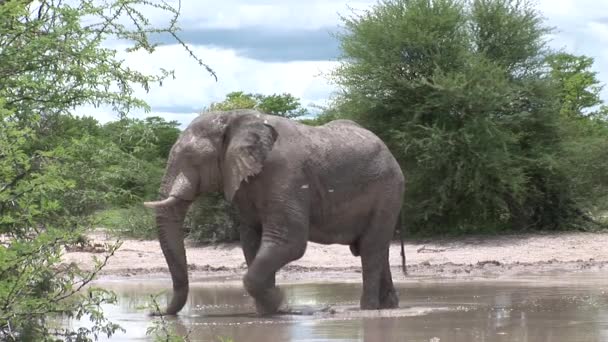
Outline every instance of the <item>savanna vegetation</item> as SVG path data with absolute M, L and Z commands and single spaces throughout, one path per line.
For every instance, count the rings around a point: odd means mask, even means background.
M 397 155 L 408 180 L 405 208 L 408 231 L 421 234 L 576 229 L 598 227 L 600 215 L 606 210 L 606 182 L 608 135 L 606 117 L 608 110 L 598 95 L 601 89 L 590 58 L 553 50 L 547 44 L 549 29 L 530 0 L 384 0 L 362 14 L 343 18 L 345 30 L 339 35 L 343 56 L 341 65 L 331 76 L 342 90 L 328 113 L 328 118 L 343 117 L 353 119 L 380 135 Z
M 131 43 L 131 49 L 152 52 L 154 48 L 145 37 L 151 32 L 166 32 L 181 42 L 175 34 L 178 10 L 167 5 L 135 0 L 102 2 L 85 0 L 77 2 L 13 0 L 0 2 L 0 341 L 90 341 L 101 335 L 111 335 L 121 328 L 106 319 L 100 305 L 116 300 L 112 292 L 87 286 L 120 244 L 109 245 L 93 270 L 84 271 L 74 264 L 61 264 L 61 256 L 67 248 L 86 244 L 86 231 L 95 225 L 93 213 L 101 209 L 133 203 L 153 189 L 148 179 L 138 177 L 137 169 L 152 177 L 168 151 L 162 147 L 175 137 L 175 124 L 154 118 L 141 121 L 126 118 L 130 110 L 137 107 L 147 108 L 147 104 L 133 95 L 137 87 L 146 88 L 172 75 L 170 71 L 159 70 L 157 74 L 145 74 L 129 68 L 105 42 L 116 39 Z M 93 119 L 74 115 L 74 109 L 86 106 L 110 106 L 122 119 L 117 122 L 101 126 Z M 146 8 L 164 12 L 171 19 L 165 27 L 154 27 L 140 12 Z M 61 324 L 61 319 L 82 317 L 91 320 L 92 326 L 76 328 Z M 205 68 L 204 62 L 192 55 Z
M 541 230 L 594 229 L 603 226 L 602 215 L 606 210 L 608 174 L 608 108 L 600 98 L 601 87 L 591 58 L 553 50 L 547 44 L 548 29 L 530 0 L 383 0 L 366 12 L 343 17 L 343 30 L 338 36 L 342 51 L 340 66 L 329 76 L 341 89 L 318 117 L 302 119 L 309 111 L 290 93 L 254 94 L 237 91 L 201 110 L 201 116 L 207 111 L 252 108 L 315 126 L 340 117 L 354 120 L 382 136 L 400 161 L 408 182 L 404 210 L 408 232 L 416 234 L 451 234 Z M 137 87 L 146 89 L 173 74 L 163 69 L 156 74 L 145 74 L 129 68 L 104 42 L 111 38 L 133 43 L 131 50 L 155 51 L 146 35 L 165 31 L 179 43 L 176 9 L 165 4 L 140 0 L 82 1 L 73 6 L 54 0 L 38 1 L 0 1 L 0 340 L 62 340 L 83 341 L 121 329 L 105 319 L 99 305 L 114 301 L 113 293 L 86 286 L 120 244 L 110 245 L 94 271 L 82 271 L 75 265 L 61 265 L 61 255 L 67 247 L 86 244 L 86 231 L 98 226 L 112 230 L 117 237 L 154 238 L 156 233 L 152 212 L 141 205 L 142 201 L 155 198 L 169 151 L 180 132 L 180 123 L 153 116 L 139 120 L 128 115 L 133 108 L 148 108 L 147 104 L 133 94 Z M 202 242 L 235 241 L 235 212 L 219 193 L 199 199 L 192 208 L 184 225 L 191 239 Z M 55 324 L 54 315 L 93 318 L 93 328 L 74 330 Z M 77 107 L 110 106 L 117 114 L 117 120 L 102 124 Z M 166 27 L 153 27 L 143 15 L 141 7 L 152 6 L 174 18 Z M 191 54 L 214 77 L 213 70 Z M 183 43 L 186 55 L 192 53 Z

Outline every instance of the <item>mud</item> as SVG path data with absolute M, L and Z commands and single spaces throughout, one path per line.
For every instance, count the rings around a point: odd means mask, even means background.
M 555 234 L 534 234 L 493 237 L 472 237 L 460 239 L 442 239 L 407 241 L 405 248 L 408 267 L 408 277 L 403 275 L 400 268 L 400 248 L 398 244 L 392 244 L 390 252 L 390 261 L 395 282 L 429 277 L 447 279 L 508 278 L 519 275 L 590 271 L 602 272 L 608 263 L 608 233 L 559 233 Z M 360 281 L 360 259 L 352 256 L 347 246 L 333 245 L 322 245 L 309 243 L 304 257 L 284 267 L 278 274 L 279 281 L 298 281 L 302 279 L 319 282 L 336 280 L 349 282 Z M 122 245 L 100 274 L 105 278 L 136 277 L 166 278 L 169 271 L 157 241 L 124 240 Z M 223 244 L 212 246 L 198 246 L 188 242 L 187 255 L 191 277 L 203 277 L 212 276 L 228 278 L 240 277 L 246 269 L 241 249 L 238 244 Z M 98 247 L 93 251 L 67 251 L 64 257 L 65 262 L 74 262 L 84 268 L 92 268 L 94 256 L 100 257 L 99 246 L 115 241 L 101 231 L 90 235 L 90 243 Z

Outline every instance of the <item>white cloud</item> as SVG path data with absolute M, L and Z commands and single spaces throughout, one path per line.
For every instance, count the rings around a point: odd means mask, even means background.
M 322 103 L 334 89 L 324 77 L 317 75 L 330 69 L 337 64 L 331 61 L 309 62 L 265 62 L 243 57 L 234 50 L 197 46 L 191 48 L 218 73 L 218 83 L 179 46 L 163 46 L 152 55 L 141 53 L 128 54 L 125 58 L 128 64 L 140 70 L 154 72 L 161 67 L 176 70 L 176 79 L 166 81 L 162 87 L 153 86 L 149 94 L 139 90 L 139 95 L 153 107 L 163 108 L 163 112 L 147 114 L 176 118 L 183 123 L 187 123 L 193 114 L 168 113 L 165 109 L 175 107 L 200 109 L 214 101 L 222 100 L 228 92 L 239 90 L 266 94 L 288 92 L 301 99 L 304 106 L 311 102 Z M 337 14 L 349 15 L 351 8 L 361 10 L 375 4 L 376 0 L 363 0 L 352 2 L 341 0 L 312 0 L 304 2 L 299 0 L 256 0 L 250 1 L 228 0 L 220 1 L 182 0 L 181 27 L 228 28 L 261 27 L 279 30 L 327 28 L 342 24 Z M 608 50 L 604 47 L 608 41 L 608 1 L 588 0 L 539 0 L 537 7 L 547 19 L 546 24 L 558 28 L 552 36 L 551 47 L 564 49 L 568 52 L 587 55 L 595 59 L 594 69 L 603 83 L 608 84 Z M 157 11 L 146 12 L 153 22 L 166 22 L 166 15 Z M 603 100 L 608 101 L 608 85 L 602 92 Z M 100 118 L 106 119 L 113 116 L 106 113 L 97 112 Z M 135 116 L 144 114 L 134 112 Z M 178 3 L 174 0 L 169 3 Z
M 263 94 L 288 92 L 307 101 L 319 101 L 313 95 L 318 93 L 318 89 L 331 90 L 327 82 L 319 73 L 327 71 L 337 64 L 333 61 L 323 61 L 264 62 L 240 56 L 232 50 L 197 46 L 190 46 L 196 55 L 202 58 L 216 73 L 218 77 L 217 82 L 187 54 L 181 46 L 174 45 L 160 47 L 151 55 L 142 52 L 131 55 L 126 60 L 131 67 L 145 70 L 151 72 L 161 67 L 174 68 L 176 78 L 164 82 L 162 87 L 158 86 L 153 87 L 148 94 L 140 92 L 152 107 L 159 106 L 182 106 L 203 107 L 214 101 L 222 100 L 227 92 L 241 90 L 248 92 L 258 92 Z
M 179 45 L 160 46 L 152 55 L 142 52 L 130 53 L 120 52 L 118 57 L 123 58 L 129 67 L 147 73 L 157 73 L 160 68 L 174 69 L 176 79 L 165 79 L 162 86 L 152 85 L 147 93 L 141 88 L 136 89 L 136 96 L 142 98 L 152 107 L 162 107 L 164 111 L 145 114 L 141 111 L 133 112 L 130 116 L 139 117 L 158 115 L 177 120 L 186 125 L 193 117 L 194 113 L 214 102 L 223 100 L 228 92 L 241 90 L 247 92 L 267 94 L 286 92 L 298 97 L 305 106 L 311 103 L 322 104 L 333 88 L 321 73 L 331 70 L 337 62 L 324 61 L 264 62 L 239 56 L 233 50 L 212 48 L 199 46 L 189 46 L 193 51 L 214 69 L 218 77 L 218 82 L 202 67 Z M 103 123 L 117 118 L 109 108 L 95 109 L 88 107 L 81 110 L 86 114 L 94 116 Z M 167 112 L 171 107 L 194 108 L 191 115 Z M 124 51 L 124 47 L 119 47 L 119 51 Z
M 235 0 L 214 1 L 206 0 L 183 0 L 180 23 L 183 28 L 192 27 L 217 28 L 237 28 L 253 26 L 258 27 L 269 27 L 287 29 L 293 28 L 304 29 L 315 29 L 330 26 L 335 26 L 339 20 L 339 15 L 350 14 L 349 8 L 358 9 L 367 8 L 376 1 L 370 0 L 349 1 L 339 0 L 310 0 L 306 1 L 294 0 L 253 0 L 249 1 Z M 169 1 L 174 5 L 178 1 Z
M 555 31 L 551 36 L 550 44 L 553 48 L 562 49 L 567 52 L 579 55 L 584 55 L 594 58 L 593 70 L 598 72 L 598 79 L 606 86 L 601 94 L 604 101 L 608 103 L 608 57 L 605 46 L 608 41 L 608 25 L 606 21 L 608 17 L 608 2 L 595 0 L 540 0 L 538 8 L 546 19 L 546 24 L 553 27 Z

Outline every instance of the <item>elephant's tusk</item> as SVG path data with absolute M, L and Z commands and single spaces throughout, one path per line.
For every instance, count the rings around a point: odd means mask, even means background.
M 148 207 L 149 208 L 161 208 L 171 206 L 175 204 L 178 200 L 175 196 L 170 196 L 164 200 L 160 201 L 144 202 L 144 206 Z

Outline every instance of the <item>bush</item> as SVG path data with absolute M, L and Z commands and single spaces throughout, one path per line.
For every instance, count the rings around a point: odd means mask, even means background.
M 4 109 L 0 98 L 0 175 L 0 254 L 0 339 L 9 341 L 24 340 L 46 341 L 59 336 L 84 342 L 89 335 L 103 333 L 111 335 L 119 328 L 105 319 L 101 310 L 101 305 L 115 300 L 111 293 L 93 288 L 83 291 L 119 245 L 107 246 L 108 256 L 99 262 L 94 270 L 89 272 L 80 270 L 76 265 L 61 265 L 62 250 L 81 241 L 83 230 L 87 228 L 88 219 L 80 215 L 75 206 L 63 206 L 60 194 L 72 189 L 74 181 L 63 174 L 61 160 L 66 156 L 62 150 L 27 152 L 38 136 L 32 129 L 21 129 L 13 119 L 12 112 Z M 92 328 L 77 331 L 51 327 L 48 323 L 58 316 L 79 318 L 86 315 L 94 320 Z
M 184 227 L 188 233 L 188 237 L 195 241 L 205 243 L 228 242 L 237 241 L 239 238 L 237 213 L 233 206 L 224 199 L 223 194 L 215 193 L 205 195 L 194 202 L 185 220 Z
M 150 32 L 166 32 L 175 37 L 178 10 L 168 5 L 139 0 L 100 2 L 85 0 L 68 4 L 61 1 L 0 1 L 0 132 L 0 297 L 0 341 L 90 341 L 102 334 L 110 336 L 119 328 L 106 320 L 101 309 L 103 303 L 113 303 L 115 299 L 112 293 L 88 286 L 119 244 L 107 245 L 108 253 L 92 271 L 82 271 L 74 264 L 62 264 L 62 250 L 83 242 L 82 238 L 89 227 L 89 215 L 95 210 L 129 194 L 117 188 L 116 176 L 124 175 L 116 159 L 124 156 L 102 141 L 103 136 L 92 119 L 76 120 L 70 115 L 74 109 L 88 105 L 109 106 L 124 117 L 134 107 L 149 107 L 142 100 L 133 96 L 136 87 L 148 88 L 151 83 L 160 82 L 171 75 L 171 71 L 161 70 L 159 75 L 149 75 L 126 67 L 123 61 L 116 59 L 116 51 L 102 42 L 126 39 L 134 43 L 128 51 L 141 49 L 152 53 L 153 47 L 146 38 Z M 146 7 L 163 11 L 172 17 L 168 27 L 153 27 L 141 13 Z M 69 325 L 58 326 L 57 321 L 63 318 L 86 318 L 92 321 L 90 328 L 72 329 Z
M 154 212 L 140 204 L 131 206 L 127 208 L 115 208 L 102 211 L 96 214 L 96 223 L 107 229 L 117 236 L 146 240 L 157 239 L 157 232 Z
M 344 19 L 345 29 L 340 36 L 344 58 L 332 77 L 344 90 L 331 112 L 356 120 L 379 135 L 396 155 L 406 175 L 405 219 L 411 233 L 473 232 L 488 230 L 567 229 L 587 222 L 584 214 L 590 201 L 581 201 L 582 190 L 606 185 L 599 169 L 604 163 L 596 164 L 592 172 L 577 173 L 573 168 L 576 163 L 590 165 L 602 158 L 601 153 L 575 154 L 587 143 L 593 143 L 596 153 L 602 150 L 601 139 L 608 139 L 605 131 L 596 131 L 595 140 L 577 140 L 580 134 L 564 131 L 569 127 L 576 131 L 582 127 L 574 121 L 589 122 L 584 110 L 597 103 L 596 85 L 586 71 L 588 63 L 577 69 L 570 66 L 571 59 L 550 59 L 555 54 L 546 48 L 544 37 L 549 32 L 537 10 L 526 0 L 389 0 L 378 3 L 372 10 Z M 606 207 L 599 197 L 588 197 L 597 204 Z M 564 64 L 566 72 L 554 73 Z M 586 95 L 576 104 L 577 94 Z M 581 76 L 591 81 L 580 83 Z

